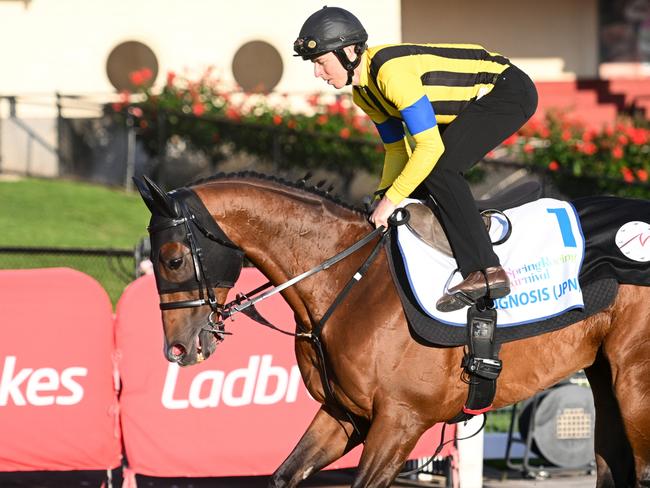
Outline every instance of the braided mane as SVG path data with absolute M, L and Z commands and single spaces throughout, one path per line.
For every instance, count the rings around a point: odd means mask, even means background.
M 354 206 L 344 201 L 339 197 L 330 193 L 332 186 L 327 190 L 321 189 L 325 184 L 324 180 L 319 182 L 315 185 L 308 184 L 308 180 L 312 175 L 309 173 L 301 179 L 296 181 L 289 181 L 283 178 L 252 171 L 243 171 L 239 172 L 224 173 L 222 172 L 211 176 L 198 179 L 186 186 L 193 186 L 210 182 L 228 179 L 252 179 L 276 183 L 286 187 L 303 191 L 317 196 L 344 208 L 365 216 L 365 210 L 359 207 Z

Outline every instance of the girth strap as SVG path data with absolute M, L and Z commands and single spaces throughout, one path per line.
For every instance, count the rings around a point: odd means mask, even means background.
M 319 361 L 319 369 L 326 396 L 335 402 L 341 408 L 348 418 L 357 434 L 362 435 L 349 411 L 343 407 L 332 389 L 327 372 L 326 358 L 322 344 L 321 335 L 323 328 L 335 310 L 349 293 L 353 286 L 362 278 L 376 258 L 378 253 L 385 241 L 388 233 L 384 231 L 371 252 L 361 266 L 348 282 L 330 306 L 318 323 L 316 323 L 311 333 L 311 340 L 316 350 Z

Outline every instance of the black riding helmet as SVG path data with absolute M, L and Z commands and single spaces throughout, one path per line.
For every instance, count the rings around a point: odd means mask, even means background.
M 360 63 L 361 55 L 365 50 L 368 36 L 361 22 L 350 12 L 342 8 L 325 6 L 320 10 L 311 15 L 305 22 L 300 31 L 299 36 L 294 43 L 294 51 L 305 60 L 312 60 L 321 55 L 332 51 L 348 73 L 347 85 L 351 83 L 354 70 Z M 357 56 L 354 61 L 350 61 L 343 48 L 354 44 Z

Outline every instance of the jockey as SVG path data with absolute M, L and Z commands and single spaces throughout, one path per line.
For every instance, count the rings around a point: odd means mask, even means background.
M 381 180 L 376 194 L 379 198 L 369 220 L 377 226 L 387 226 L 387 220 L 401 201 L 412 194 L 429 194 L 437 204 L 440 217 L 461 273 L 464 279 L 438 300 L 436 307 L 443 312 L 457 310 L 465 306 L 455 295 L 460 292 L 475 300 L 484 296 L 499 298 L 510 293 L 509 277 L 499 261 L 463 173 L 524 124 L 537 109 L 537 92 L 530 78 L 501 55 L 486 51 L 482 46 L 466 44 L 394 44 L 367 48 L 368 36 L 362 24 L 352 13 L 338 7 L 324 7 L 306 20 L 293 47 L 297 55 L 313 62 L 314 76 L 339 89 L 352 84 L 354 101 L 375 123 L 386 150 Z

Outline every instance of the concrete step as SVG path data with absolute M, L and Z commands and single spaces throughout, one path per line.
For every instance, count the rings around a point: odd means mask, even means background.
M 587 128 L 597 130 L 601 130 L 604 126 L 611 125 L 614 123 L 618 114 L 618 110 L 614 104 L 602 104 L 598 105 L 577 107 L 572 108 L 570 107 L 564 112 L 569 120 L 581 123 Z M 539 107 L 536 113 L 536 117 L 543 118 L 548 111 L 552 109 L 551 107 Z
M 634 104 L 638 105 L 646 100 L 650 100 L 650 80 L 614 79 L 610 81 L 610 91 L 613 93 L 624 95 L 626 104 L 630 105 Z

